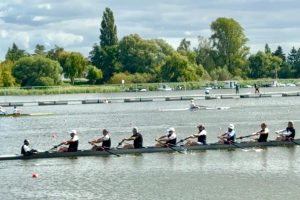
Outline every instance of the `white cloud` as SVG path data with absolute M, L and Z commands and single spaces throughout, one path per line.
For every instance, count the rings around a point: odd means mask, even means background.
M 47 19 L 47 17 L 43 16 L 34 16 L 32 19 L 32 21 L 37 21 L 35 22 L 42 21 L 43 21 Z
M 53 44 L 56 44 L 60 46 L 71 46 L 76 44 L 78 45 L 83 42 L 84 38 L 84 37 L 80 35 L 70 34 L 72 33 L 56 32 L 50 32 L 52 33 L 47 33 L 45 36 L 45 38 Z
M 51 10 L 52 8 L 51 4 L 39 4 L 38 3 L 37 8 L 42 9 Z

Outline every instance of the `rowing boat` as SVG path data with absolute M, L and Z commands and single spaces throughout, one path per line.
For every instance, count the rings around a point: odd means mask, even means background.
M 131 154 L 154 153 L 163 152 L 167 153 L 179 151 L 194 151 L 203 150 L 201 151 L 208 150 L 224 150 L 242 148 L 256 148 L 265 147 L 288 146 L 294 146 L 300 144 L 300 139 L 297 139 L 293 141 L 277 141 L 259 142 L 261 143 L 255 142 L 246 142 L 236 143 L 233 145 L 220 144 L 214 143 L 206 145 L 190 146 L 189 147 L 183 146 L 175 146 L 171 148 L 166 148 L 148 147 L 137 149 L 133 149 L 113 148 L 108 151 L 100 151 L 84 150 L 80 150 L 76 152 L 55 152 L 57 151 L 51 152 L 39 152 L 29 156 L 17 155 L 4 155 L 0 156 L 0 160 L 20 160 L 31 159 L 50 158 L 73 157 L 97 156 L 106 156 L 116 154 Z
M 40 116 L 53 115 L 53 113 L 30 113 L 32 114 L 26 113 L 22 113 L 20 114 L 1 114 L 0 117 L 18 117 L 33 116 Z

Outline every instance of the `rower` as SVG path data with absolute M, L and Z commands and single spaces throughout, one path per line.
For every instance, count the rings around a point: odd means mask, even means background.
M 0 115 L 7 115 L 7 111 L 1 106 L 0 107 Z
M 167 130 L 167 134 L 160 136 L 158 139 L 154 140 L 158 142 L 154 145 L 157 147 L 163 147 L 174 146 L 176 145 L 177 135 L 176 137 L 176 132 L 174 128 L 170 128 Z
M 14 105 L 13 115 L 20 115 L 21 113 L 20 109 L 19 109 L 15 106 Z
M 260 137 L 252 138 L 251 141 L 254 142 L 267 142 L 268 135 L 269 133 L 269 128 L 268 130 L 267 125 L 266 123 L 262 123 L 261 126 L 261 130 L 252 134 L 252 136 L 258 136 Z
M 32 150 L 29 146 L 29 142 L 26 138 L 24 141 L 24 143 L 21 148 L 21 154 L 25 156 L 29 156 L 37 152 L 37 150 L 33 149 Z
M 282 130 L 277 131 L 274 133 L 278 134 L 277 138 L 275 139 L 278 141 L 289 141 L 294 140 L 295 134 L 296 133 L 294 128 L 293 123 L 292 121 L 289 121 L 287 125 L 287 128 Z
M 199 107 L 199 106 L 196 105 L 194 101 L 195 100 L 191 100 L 190 107 L 191 110 L 196 109 L 200 108 Z
M 132 130 L 133 135 L 128 138 L 124 138 L 119 144 L 119 145 L 123 143 L 125 141 L 133 141 L 133 144 L 126 144 L 122 147 L 128 149 L 132 149 L 143 148 L 143 137 L 141 133 L 139 132 L 137 127 L 134 127 Z
M 192 135 L 185 139 L 188 139 L 185 145 L 188 146 L 202 145 L 206 145 L 206 135 L 207 133 L 204 126 L 200 124 L 200 125 L 197 126 L 198 130 L 198 133 L 196 133 Z M 194 139 L 198 138 L 197 139 L 197 140 Z
M 109 150 L 111 146 L 111 141 L 109 133 L 107 129 L 103 129 L 102 134 L 103 132 L 103 136 L 97 139 L 93 140 L 89 142 L 88 143 L 92 145 L 93 145 L 92 150 L 97 150 L 99 151 L 107 149 Z M 102 143 L 102 145 L 100 146 L 95 145 L 98 143 Z
M 72 130 L 70 133 L 71 138 L 70 139 L 70 140 L 62 142 L 60 145 L 68 145 L 68 147 L 64 146 L 63 146 L 57 151 L 62 152 L 76 152 L 78 150 L 78 146 L 79 142 L 78 139 L 77 132 L 76 130 Z
M 228 131 L 220 136 L 217 138 L 219 138 L 219 142 L 217 143 L 224 144 L 230 144 L 235 142 L 236 134 L 234 128 L 235 128 L 233 124 L 229 124 L 228 129 Z

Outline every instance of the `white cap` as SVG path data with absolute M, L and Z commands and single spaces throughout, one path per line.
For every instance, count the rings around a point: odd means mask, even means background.
M 234 130 L 234 128 L 235 128 L 233 124 L 229 124 L 228 128 Z
M 175 129 L 172 127 L 167 130 L 169 133 L 170 131 L 175 132 Z
M 77 131 L 75 130 L 71 130 L 70 133 L 71 135 L 72 133 L 76 135 L 77 133 Z

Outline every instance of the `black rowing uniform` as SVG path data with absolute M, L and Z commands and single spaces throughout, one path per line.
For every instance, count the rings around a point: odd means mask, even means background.
M 103 137 L 103 139 L 101 147 L 99 147 L 95 150 L 102 151 L 106 149 L 110 149 L 111 145 L 111 140 L 109 135 L 107 135 Z
M 200 136 L 198 138 L 198 143 L 201 144 L 206 145 L 207 144 L 206 141 L 206 132 L 207 131 L 203 130 L 200 132 Z
M 292 127 L 287 127 L 286 129 L 286 133 L 288 133 L 284 136 L 286 136 L 286 141 L 293 140 L 295 136 L 295 129 Z
M 143 136 L 139 133 L 138 132 L 134 134 L 131 136 L 135 138 L 133 142 L 133 145 L 135 149 L 138 148 L 143 148 Z
M 236 134 L 234 130 L 230 131 L 232 132 L 227 132 L 226 134 L 227 138 L 224 142 L 224 144 L 229 144 L 234 143 L 236 138 Z
M 36 151 L 37 153 L 37 150 L 31 149 L 30 148 L 28 145 L 24 144 L 21 148 L 21 154 L 25 156 L 28 156 L 34 154 Z
M 268 135 L 269 131 L 268 128 L 264 128 L 266 129 L 260 131 L 260 135 L 257 141 L 260 142 L 267 142 Z
M 167 139 L 166 144 L 171 145 L 176 145 L 177 137 L 176 138 L 176 133 L 174 132 L 172 133 L 168 133 L 166 136 L 168 137 L 168 141 Z
M 71 140 L 69 143 L 68 152 L 75 152 L 79 149 L 78 148 L 79 143 L 78 138 L 76 134 Z

